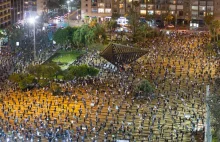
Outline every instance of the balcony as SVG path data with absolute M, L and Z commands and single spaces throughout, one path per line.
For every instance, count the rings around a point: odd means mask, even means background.
M 168 1 L 168 4 L 176 4 L 176 1 L 175 0 L 172 0 Z
M 10 13 L 6 13 L 8 14 L 4 14 L 0 16 L 0 19 L 5 17 L 10 16 Z M 8 19 L 8 18 L 7 17 L 7 19 Z M 10 18 L 9 17 L 9 19 L 10 19 Z
M 178 0 L 177 3 L 178 4 L 183 4 L 183 1 L 182 0 Z
M 207 1 L 207 6 L 213 6 L 213 4 L 214 6 L 213 1 Z
M 6 10 L 10 9 L 10 7 L 5 7 L 7 8 L 0 8 L 0 12 L 4 12 Z
M 148 4 L 152 4 L 156 3 L 156 0 L 151 0 L 147 1 Z
M 6 5 L 12 3 L 9 1 L 7 2 L 0 2 L 0 6 Z

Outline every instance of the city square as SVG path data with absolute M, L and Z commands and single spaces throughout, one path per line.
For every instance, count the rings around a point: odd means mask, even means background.
M 220 71 L 219 48 L 220 42 L 218 41 L 220 25 L 219 20 L 215 20 L 215 15 L 207 15 L 203 18 L 206 25 L 202 27 L 192 28 L 190 23 L 178 25 L 177 20 L 168 12 L 164 19 L 163 27 L 152 19 L 146 22 L 137 14 L 138 2 L 134 2 L 131 11 L 128 15 L 128 20 L 119 16 L 122 22 L 113 18 L 109 20 L 98 18 L 82 16 L 83 5 L 80 10 L 74 7 L 73 1 L 68 1 L 61 5 L 66 6 L 63 10 L 52 3 L 46 5 L 49 10 L 61 9 L 62 15 L 65 10 L 69 12 L 63 16 L 50 16 L 46 15 L 28 18 L 20 23 L 0 30 L 1 48 L 0 65 L 0 142 L 28 142 L 43 141 L 54 142 L 58 141 L 67 142 L 179 142 L 208 142 L 212 141 L 218 142 L 219 138 L 219 76 Z

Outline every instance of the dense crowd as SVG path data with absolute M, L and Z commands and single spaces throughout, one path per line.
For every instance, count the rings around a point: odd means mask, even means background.
M 111 70 L 115 67 L 106 62 L 96 51 L 87 54 L 76 63 L 94 65 L 102 70 L 96 78 L 79 79 L 68 82 L 60 82 L 64 95 L 55 96 L 49 92 L 49 88 L 36 89 L 24 92 L 20 91 L 16 86 L 11 86 L 11 88 L 2 90 L 2 99 L 0 117 L 0 135 L 2 140 L 7 140 L 22 139 L 26 141 L 37 140 L 42 141 L 46 140 L 53 141 L 57 141 L 60 139 L 64 141 L 114 141 L 119 140 L 165 142 L 172 141 L 192 142 L 196 140 L 203 141 L 205 117 L 205 99 L 206 85 L 210 85 L 211 91 L 215 75 L 215 70 L 219 63 L 214 56 L 209 56 L 204 53 L 202 49 L 209 41 L 209 37 L 205 34 L 182 34 L 172 33 L 162 38 L 156 38 L 143 44 L 142 49 L 148 50 L 148 53 L 130 65 L 130 69 L 126 70 Z M 155 86 L 155 90 L 153 94 L 148 97 L 138 99 L 133 96 L 133 87 L 143 79 L 147 79 Z

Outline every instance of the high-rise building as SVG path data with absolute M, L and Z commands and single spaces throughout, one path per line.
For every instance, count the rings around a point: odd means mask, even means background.
M 9 25 L 10 25 L 11 17 L 11 10 L 10 12 L 11 4 L 11 0 L 0 0 L 0 28 L 3 28 Z
M 220 0 L 214 0 L 214 15 L 216 19 L 220 20 Z
M 164 14 L 165 16 L 168 12 L 172 14 L 176 24 L 181 23 L 183 23 L 191 21 L 196 21 L 200 23 L 202 23 L 204 16 L 208 13 L 213 14 L 214 8 L 214 0 L 82 0 L 81 5 L 81 14 L 82 18 L 87 17 L 100 17 L 102 20 L 106 17 L 112 16 L 112 14 L 116 13 L 121 15 L 122 17 L 126 14 L 128 14 L 132 7 L 135 7 L 135 11 L 139 14 L 140 17 L 145 17 L 145 15 L 151 15 L 153 16 L 155 20 L 159 20 L 164 19 Z M 217 5 L 215 5 L 218 10 L 220 10 L 220 8 L 217 8 Z M 216 1 L 220 1 L 220 0 L 216 0 Z
M 90 17 L 99 17 L 99 20 L 103 20 L 103 18 L 107 17 L 112 16 L 112 1 L 110 0 L 82 0 L 81 3 L 81 18 Z
M 191 18 L 192 22 L 198 23 L 200 25 L 204 25 L 204 20 L 203 22 L 204 16 L 206 16 L 208 14 L 212 14 L 213 16 L 214 8 L 214 1 L 212 0 L 192 0 L 191 3 Z
M 24 0 L 24 18 L 31 17 L 32 16 L 36 16 L 37 14 L 37 0 Z
M 23 20 L 23 15 L 24 15 L 23 11 L 23 7 L 24 3 L 23 2 L 25 1 L 21 0 L 11 0 L 11 24 L 13 24 L 19 21 L 19 20 Z
M 45 5 L 47 1 L 48 0 L 24 0 L 24 16 L 25 18 L 38 15 L 41 15 L 45 9 Z
M 47 0 L 37 0 L 37 14 L 40 15 L 45 11 L 46 7 Z

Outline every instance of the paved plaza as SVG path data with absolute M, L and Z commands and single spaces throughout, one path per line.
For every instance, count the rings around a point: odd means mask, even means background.
M 0 104 L 0 123 L 1 129 L 5 134 L 21 136 L 27 141 L 31 139 L 45 141 L 54 141 L 57 139 L 65 141 L 75 141 L 84 142 L 98 141 L 96 142 L 106 141 L 127 140 L 141 142 L 186 142 L 203 141 L 204 137 L 196 138 L 198 131 L 204 133 L 205 109 L 205 99 L 206 85 L 210 85 L 212 91 L 216 68 L 220 64 L 215 58 L 204 53 L 202 48 L 210 39 L 204 34 L 188 34 L 186 35 L 172 34 L 162 38 L 157 38 L 144 42 L 140 48 L 148 51 L 148 53 L 130 65 L 130 68 L 123 70 L 112 71 L 111 67 L 106 68 L 107 62 L 98 55 L 97 51 L 88 54 L 76 63 L 81 64 L 87 63 L 101 69 L 100 74 L 95 78 L 80 79 L 70 82 L 59 82 L 65 95 L 53 96 L 48 88 L 35 89 L 25 92 L 21 92 L 13 85 L 7 90 L 2 90 L 2 101 Z M 133 87 L 143 79 L 148 79 L 155 87 L 155 93 L 150 97 L 139 99 L 134 98 L 133 93 Z

